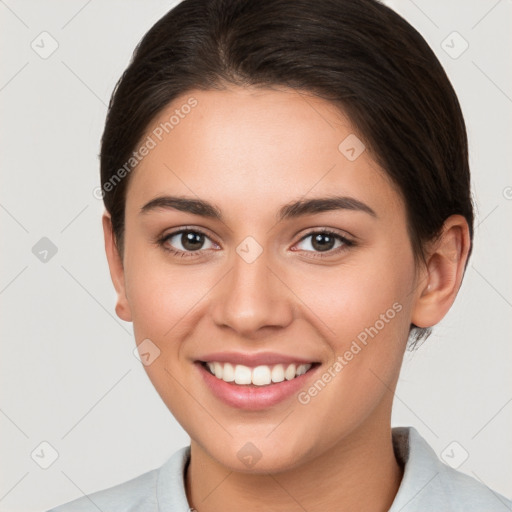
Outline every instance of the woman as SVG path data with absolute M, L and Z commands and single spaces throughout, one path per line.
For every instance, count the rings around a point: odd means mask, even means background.
M 121 511 L 356 510 L 373 511 L 510 510 L 512 503 L 473 479 L 444 465 L 414 428 L 391 428 L 391 406 L 405 348 L 419 343 L 448 312 L 459 290 L 472 248 L 473 217 L 465 126 L 458 100 L 441 65 L 422 37 L 396 13 L 374 0 L 208 0 L 185 0 L 163 17 L 143 38 L 113 94 L 102 140 L 101 177 L 106 210 L 103 219 L 107 257 L 117 296 L 116 312 L 121 319 L 132 322 L 141 359 L 161 399 L 191 437 L 190 446 L 177 451 L 163 466 L 132 480 L 53 509 L 58 512 L 90 510 Z

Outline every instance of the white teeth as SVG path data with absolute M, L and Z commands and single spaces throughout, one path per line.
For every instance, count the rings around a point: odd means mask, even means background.
M 271 377 L 272 382 L 277 383 L 284 381 L 284 368 L 282 364 L 278 364 L 272 368 Z
M 304 374 L 311 368 L 312 364 L 303 364 L 299 365 L 291 364 L 286 365 L 282 364 L 278 364 L 273 366 L 262 365 L 252 368 L 243 365 L 217 362 L 208 362 L 206 364 L 211 373 L 218 378 L 227 382 L 233 382 L 239 385 L 245 385 L 252 384 L 258 386 L 263 386 L 281 382 L 285 380 L 291 380 Z
M 224 366 L 222 379 L 227 382 L 233 382 L 235 379 L 235 371 L 233 365 L 229 363 L 225 363 Z
M 308 369 L 308 365 L 304 364 L 300 365 L 299 365 L 296 371 L 296 375 L 299 376 L 305 374 L 309 368 Z
M 251 384 L 251 369 L 248 367 L 241 365 L 236 365 L 234 373 L 235 373 L 235 383 L 238 384 Z
M 284 374 L 286 379 L 287 380 L 291 380 L 295 377 L 296 373 L 296 367 L 294 364 L 290 364 L 286 369 Z
M 271 369 L 267 366 L 258 366 L 252 370 L 252 383 L 259 386 L 271 384 Z
M 221 363 L 215 362 L 214 365 L 214 373 L 217 378 L 222 379 L 223 375 L 223 366 Z

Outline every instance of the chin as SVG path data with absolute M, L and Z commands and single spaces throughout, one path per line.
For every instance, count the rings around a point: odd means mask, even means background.
M 231 471 L 250 474 L 258 474 L 277 473 L 289 470 L 301 464 L 307 457 L 307 452 L 314 449 L 304 446 L 304 441 L 281 438 L 277 438 L 271 441 L 265 437 L 252 436 L 245 438 L 233 438 L 227 443 L 217 444 L 213 446 L 203 445 L 210 457 Z

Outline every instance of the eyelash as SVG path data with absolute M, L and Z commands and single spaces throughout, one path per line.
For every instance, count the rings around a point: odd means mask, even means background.
M 350 240 L 336 232 L 326 229 L 320 229 L 311 231 L 302 237 L 297 243 L 299 243 L 313 235 L 322 234 L 331 236 L 337 239 L 343 243 L 343 246 L 324 252 L 328 254 L 325 257 L 322 252 L 306 251 L 307 252 L 314 252 L 314 255 L 307 257 L 316 258 L 327 258 L 347 250 L 351 247 L 356 246 L 356 243 Z M 195 228 L 182 228 L 182 229 L 166 234 L 158 238 L 156 242 L 159 246 L 167 252 L 177 257 L 193 257 L 199 253 L 200 253 L 204 250 L 192 251 L 183 251 L 168 247 L 166 243 L 169 239 L 179 234 L 190 232 L 203 235 L 208 238 L 211 238 L 204 232 Z

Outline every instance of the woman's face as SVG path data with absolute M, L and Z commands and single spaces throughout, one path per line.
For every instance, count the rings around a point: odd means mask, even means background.
M 152 124 L 143 139 L 142 159 L 131 175 L 126 199 L 123 286 L 117 307 L 118 315 L 133 323 L 137 344 L 141 344 L 146 371 L 161 398 L 192 439 L 193 445 L 229 468 L 242 471 L 277 471 L 291 468 L 334 449 L 343 449 L 389 425 L 392 398 L 418 293 L 411 245 L 407 234 L 405 207 L 399 194 L 359 140 L 349 120 L 325 100 L 288 89 L 244 89 L 235 87 L 220 91 L 191 91 L 173 102 Z M 152 201 L 169 196 L 211 204 L 212 210 L 197 206 L 187 212 L 170 200 Z M 319 199 L 345 198 L 328 208 Z M 211 374 L 205 362 L 227 379 L 229 383 Z M 335 234 L 321 235 L 323 229 Z

